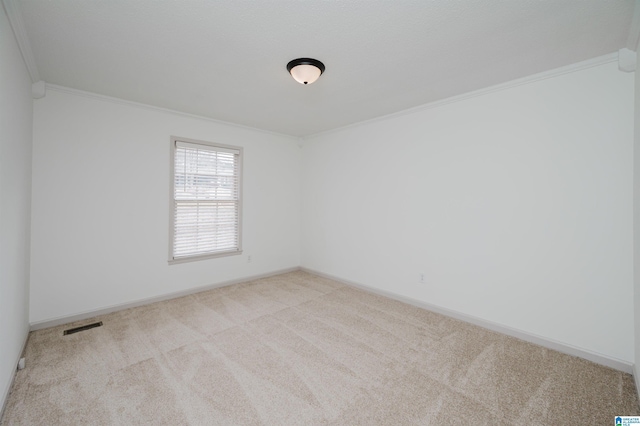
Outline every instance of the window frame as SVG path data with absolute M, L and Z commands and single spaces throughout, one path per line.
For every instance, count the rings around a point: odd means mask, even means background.
M 238 255 L 242 254 L 242 249 L 243 189 L 243 148 L 238 146 L 228 145 L 211 142 L 172 136 L 170 138 L 170 165 L 169 230 L 169 245 L 168 261 L 169 265 L 222 257 Z M 222 150 L 234 150 L 239 151 L 238 158 L 238 186 L 237 190 L 238 196 L 238 204 L 237 249 L 220 252 L 191 255 L 174 258 L 175 214 L 175 161 L 177 142 L 181 142 L 209 147 L 213 150 L 219 148 Z

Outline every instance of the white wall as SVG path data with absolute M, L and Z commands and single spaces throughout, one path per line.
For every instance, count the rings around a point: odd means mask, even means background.
M 633 75 L 618 72 L 615 62 L 441 106 L 320 135 L 305 141 L 301 154 L 296 139 L 53 89 L 35 103 L 31 291 L 31 323 L 36 323 L 225 281 L 302 266 L 629 362 L 634 362 L 632 197 L 633 187 Z M 168 266 L 169 135 L 234 144 L 245 148 L 244 255 Z M 425 272 L 428 284 L 417 283 L 418 273 Z
M 35 102 L 34 115 L 31 299 L 30 322 L 35 323 L 79 314 L 217 283 L 273 272 L 299 266 L 300 212 L 300 185 L 299 180 L 300 148 L 296 139 L 109 100 L 69 93 L 59 88 L 47 92 L 46 97 Z M 169 204 L 169 160 L 171 135 L 244 147 L 243 254 L 168 266 Z M 252 255 L 252 263 L 247 263 L 247 255 Z
M 302 156 L 302 267 L 472 316 L 630 363 L 634 361 L 633 328 L 633 251 L 632 230 L 633 158 L 633 75 L 619 72 L 615 62 L 400 116 L 380 120 L 313 137 L 304 142 Z M 418 273 L 425 272 L 428 284 L 418 284 Z
M 31 82 L 4 10 L 0 5 L 0 131 L 2 135 L 0 139 L 0 410 L 5 400 L 28 330 L 29 252 L 31 186 L 32 124 L 33 104 L 31 97 Z
M 635 367 L 634 373 L 636 382 L 636 387 L 640 397 L 640 378 L 638 374 L 640 371 L 640 71 L 637 65 L 635 73 L 635 84 L 634 88 L 635 98 L 635 111 L 634 115 L 635 119 L 634 134 L 634 316 Z

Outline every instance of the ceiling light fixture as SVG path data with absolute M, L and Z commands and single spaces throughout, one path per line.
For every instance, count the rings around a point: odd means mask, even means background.
M 309 58 L 301 58 L 290 61 L 287 65 L 287 69 L 294 79 L 298 82 L 305 85 L 315 82 L 325 70 L 325 67 L 323 63 L 315 59 Z

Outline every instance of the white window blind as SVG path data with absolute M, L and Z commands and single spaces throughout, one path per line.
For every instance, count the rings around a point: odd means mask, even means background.
M 173 139 L 174 158 L 173 167 L 173 240 L 171 258 L 175 260 L 240 252 L 240 177 L 241 153 L 239 149 Z

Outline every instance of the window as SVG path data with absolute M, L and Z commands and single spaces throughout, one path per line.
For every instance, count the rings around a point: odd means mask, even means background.
M 171 169 L 172 173 L 171 190 L 172 195 L 169 262 L 172 263 L 241 253 L 241 180 L 242 148 L 172 137 L 171 142 Z

